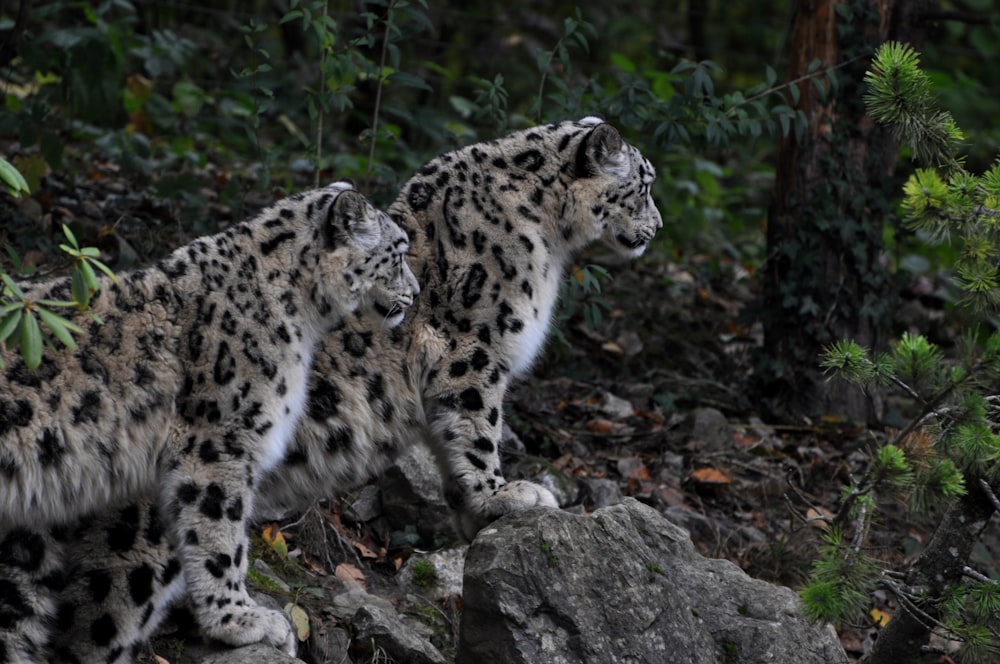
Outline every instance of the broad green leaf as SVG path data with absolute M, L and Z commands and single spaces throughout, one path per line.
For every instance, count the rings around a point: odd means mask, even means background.
M 29 314 L 23 318 L 21 329 L 21 350 L 25 363 L 29 369 L 34 369 L 40 366 L 43 348 L 41 330 L 38 321 L 34 316 Z
M 20 300 L 24 300 L 25 296 L 22 290 L 6 272 L 0 272 L 0 278 L 13 295 L 15 297 Z
M 22 320 L 23 308 L 19 307 L 16 309 L 8 313 L 0 322 L 0 342 L 4 341 L 13 334 L 21 320 Z
M 17 168 L 1 156 L 0 159 L 0 181 L 6 188 L 11 195 L 18 196 L 22 193 L 30 193 L 29 187 L 25 179 Z
M 73 351 L 78 347 L 72 334 L 74 332 L 78 334 L 84 332 L 81 328 L 70 321 L 44 308 L 36 309 L 39 318 L 59 341 Z
M 775 70 L 769 64 L 765 69 L 765 73 L 766 87 L 771 88 L 777 80 L 777 74 Z
M 116 285 L 120 285 L 120 281 L 118 277 L 113 270 L 101 261 L 94 260 L 90 261 L 92 265 L 100 270 L 112 280 Z
M 97 291 L 99 287 L 99 283 L 95 272 L 89 261 L 84 261 L 80 264 L 79 269 L 83 274 L 87 286 L 90 294 L 91 294 Z
M 79 308 L 85 309 L 89 306 L 90 292 L 87 286 L 85 278 L 81 270 L 74 270 L 71 279 L 71 292 L 74 300 Z
M 284 610 L 288 616 L 295 628 L 297 637 L 300 642 L 308 640 L 310 633 L 310 626 L 309 617 L 305 610 L 296 604 L 290 603 L 285 605 Z
M 77 250 L 79 250 L 79 246 L 75 237 L 75 236 L 67 224 L 63 224 L 62 227 L 64 234 L 72 247 Z

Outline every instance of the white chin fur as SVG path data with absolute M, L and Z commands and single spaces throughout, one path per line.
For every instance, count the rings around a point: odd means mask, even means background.
M 405 312 L 401 312 L 393 314 L 384 317 L 382 325 L 387 329 L 391 329 L 398 326 L 404 320 L 405 316 Z

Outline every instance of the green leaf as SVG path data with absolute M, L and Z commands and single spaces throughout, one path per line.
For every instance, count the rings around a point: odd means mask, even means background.
M 83 273 L 86 285 L 88 289 L 88 301 L 90 295 L 97 291 L 99 287 L 99 283 L 95 272 L 89 261 L 83 261 L 79 266 L 79 271 Z
M 85 278 L 81 270 L 74 270 L 71 279 L 71 290 L 72 296 L 78 307 L 84 310 L 88 308 L 90 299 L 90 292 L 87 286 Z
M 62 225 L 63 232 L 71 246 L 75 250 L 79 251 L 79 245 L 73 233 L 67 224 Z M 60 245 L 61 249 L 64 245 Z
M 77 345 L 71 333 L 81 334 L 84 330 L 70 321 L 44 308 L 37 308 L 36 311 L 40 320 L 52 333 L 61 342 L 67 347 L 72 350 L 76 349 Z
M 0 342 L 4 341 L 14 333 L 22 319 L 23 310 L 22 306 L 8 313 L 0 322 Z
M 773 87 L 777 79 L 777 74 L 773 67 L 767 65 L 765 69 L 765 73 L 766 87 L 768 88 Z
M 21 352 L 27 367 L 32 370 L 38 367 L 41 362 L 42 352 L 43 348 L 41 330 L 38 321 L 34 316 L 29 314 L 23 318 L 21 329 Z
M 30 191 L 28 184 L 18 169 L 5 159 L 0 156 L 0 181 L 11 196 L 19 196 L 23 193 L 28 194 Z
M 0 272 L 0 277 L 9 291 L 10 291 L 13 296 L 20 300 L 24 300 L 25 296 L 22 290 L 18 285 L 6 272 Z
M 396 84 L 412 88 L 428 91 L 434 91 L 421 77 L 405 72 L 398 71 L 391 74 L 387 77 L 388 81 Z
M 293 603 L 289 603 L 285 605 L 284 610 L 295 628 L 297 638 L 302 642 L 307 641 L 310 633 L 310 626 L 309 617 L 305 610 Z
M 120 285 L 120 281 L 118 277 L 111 268 L 102 262 L 97 260 L 90 260 L 89 263 L 100 270 L 112 280 L 116 285 Z

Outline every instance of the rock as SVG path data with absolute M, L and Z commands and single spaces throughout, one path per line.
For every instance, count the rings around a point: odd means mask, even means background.
M 394 611 L 387 611 L 376 606 L 364 606 L 359 608 L 352 620 L 354 631 L 354 643 L 360 648 L 372 647 L 374 652 L 382 651 L 393 661 L 411 664 L 444 664 L 445 660 L 439 651 L 424 638 L 420 636 Z
M 385 611 L 394 611 L 394 606 L 389 600 L 369 593 L 357 587 L 353 587 L 329 597 L 329 603 L 326 608 L 330 614 L 342 622 L 347 622 L 355 615 L 360 608 L 367 606 L 375 606 Z
M 582 502 L 590 509 L 597 509 L 620 503 L 623 499 L 617 483 L 613 480 L 605 478 L 585 478 L 580 480 L 580 494 Z
M 461 596 L 464 567 L 464 561 L 468 545 L 429 553 L 415 553 L 406 562 L 395 577 L 398 583 L 403 587 L 436 599 Z M 427 574 L 419 572 L 421 565 L 429 565 L 433 571 L 433 578 L 427 578 Z
M 685 506 L 676 505 L 668 507 L 664 510 L 664 516 L 673 524 L 685 530 L 697 540 L 703 542 L 710 542 L 718 538 L 719 532 L 719 526 L 703 514 Z
M 732 433 L 728 421 L 720 411 L 712 408 L 699 408 L 690 413 L 685 419 L 681 426 L 681 430 L 689 443 L 696 445 L 699 452 L 706 453 L 724 451 L 732 448 Z
M 451 540 L 460 539 L 454 528 L 451 512 L 442 496 L 440 475 L 431 453 L 423 444 L 417 444 L 410 447 L 384 474 L 381 480 L 383 513 L 392 530 L 405 530 L 407 526 L 413 526 L 424 541 L 431 543 L 440 538 Z
M 344 628 L 314 620 L 310 622 L 312 628 L 310 636 L 303 649 L 312 662 L 349 662 L 348 653 L 350 646 L 350 635 Z
M 381 494 L 377 486 L 371 485 L 365 485 L 358 492 L 346 510 L 346 515 L 358 522 L 369 522 L 377 518 L 383 514 Z
M 633 415 L 635 410 L 631 402 L 609 392 L 603 392 L 600 397 L 597 407 L 598 411 L 603 415 L 613 420 L 621 420 L 629 417 Z
M 686 533 L 652 509 L 630 498 L 618 505 L 601 509 L 584 518 L 553 510 L 535 510 L 505 517 L 481 531 L 471 546 L 466 561 L 462 622 L 456 664 L 480 664 L 484 662 L 565 664 L 619 662 L 683 662 L 695 664 L 725 662 L 847 663 L 847 659 L 831 627 L 811 624 L 802 616 L 798 597 L 789 589 L 753 579 L 729 561 L 704 558 L 696 552 Z

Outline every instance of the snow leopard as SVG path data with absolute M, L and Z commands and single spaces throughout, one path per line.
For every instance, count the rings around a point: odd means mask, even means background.
M 407 261 L 408 236 L 387 214 L 378 210 L 348 182 L 339 183 L 286 198 L 252 218 L 183 246 L 151 267 L 101 279 L 87 309 L 72 316 L 81 331 L 74 346 L 51 350 L 36 369 L 29 368 L 20 354 L 6 351 L 0 376 L 0 661 L 36 661 L 44 655 L 48 632 L 59 614 L 50 593 L 62 586 L 61 568 L 77 554 L 64 539 L 85 514 L 113 509 L 146 496 L 176 554 L 172 567 L 155 580 L 142 571 L 129 573 L 131 596 L 182 577 L 203 632 L 233 644 L 267 642 L 291 654 L 297 643 L 284 613 L 261 607 L 246 594 L 247 525 L 258 485 L 282 460 L 298 421 L 308 407 L 309 376 L 317 346 L 346 326 L 345 317 L 370 309 L 377 325 L 398 325 L 420 290 Z M 47 300 L 69 300 L 72 284 L 69 278 L 18 285 L 24 296 L 24 317 Z M 117 627 L 96 619 L 88 625 L 88 638 L 97 644 L 113 642 Z M 96 597 L 103 586 L 92 574 L 88 581 Z

